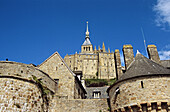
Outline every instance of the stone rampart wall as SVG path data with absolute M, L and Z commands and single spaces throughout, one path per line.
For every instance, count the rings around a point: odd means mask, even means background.
M 43 83 L 41 84 L 46 87 L 55 93 L 56 89 L 56 85 L 55 81 L 51 78 L 45 73 L 34 67 L 30 65 L 21 63 L 14 62 L 4 61 L 0 61 L 0 76 L 18 77 L 23 79 L 37 81 L 35 80 L 39 80 Z
M 41 91 L 36 85 L 29 82 L 22 81 L 22 80 L 6 78 L 0 78 L 0 112 L 15 111 L 19 112 L 22 111 L 22 112 L 29 111 L 29 112 L 37 110 L 35 111 L 39 112 L 38 111 L 40 112 L 44 110 L 45 110 L 43 103 L 43 99 L 42 96 Z
M 169 105 L 168 102 L 170 102 L 170 77 L 166 76 L 149 76 L 147 77 L 146 77 L 128 80 L 127 81 L 123 81 L 117 84 L 111 88 L 109 92 L 111 108 L 112 108 L 112 111 L 121 109 L 124 110 L 129 109 L 134 106 L 136 106 L 140 108 L 138 109 L 142 109 L 145 107 L 141 107 L 145 105 L 146 105 L 149 112 L 149 108 L 153 105 L 152 104 L 156 103 L 156 105 L 162 105 L 162 103 L 167 103 L 167 107 Z M 116 94 L 116 88 L 119 87 L 120 91 L 120 93 Z M 158 109 L 157 107 L 156 109 Z M 143 109 L 142 111 L 144 111 Z
M 71 100 L 57 99 L 53 99 L 53 102 L 51 104 L 51 112 L 110 112 L 108 111 L 109 109 L 107 102 L 107 99 L 75 99 Z

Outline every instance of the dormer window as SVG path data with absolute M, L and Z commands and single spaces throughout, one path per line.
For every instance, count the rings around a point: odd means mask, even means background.
M 101 92 L 99 91 L 95 91 L 97 90 L 93 91 L 93 97 L 96 98 L 100 98 Z

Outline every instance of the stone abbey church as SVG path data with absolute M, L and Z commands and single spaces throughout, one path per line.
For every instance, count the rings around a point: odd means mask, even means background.
M 96 49 L 96 45 L 93 49 L 93 46 L 90 40 L 88 28 L 88 21 L 87 23 L 87 27 L 85 40 L 81 47 L 81 52 L 79 53 L 76 52 L 74 55 L 66 55 L 64 58 L 64 59 L 67 64 L 71 69 L 74 72 L 81 72 L 83 76 L 83 79 L 92 79 L 96 78 L 103 79 L 112 79 L 116 77 L 115 62 L 114 55 L 113 51 L 111 54 L 109 47 L 108 50 L 108 52 L 105 47 L 104 42 L 103 43 L 102 48 L 98 47 L 98 49 Z
M 57 51 L 42 62 L 40 65 L 36 66 L 32 64 L 27 64 L 10 61 L 8 60 L 4 61 L 0 61 L 0 112 L 74 112 L 170 112 L 170 60 L 160 60 L 157 49 L 155 45 L 148 45 L 147 49 L 148 53 L 149 59 L 142 55 L 138 50 L 135 56 L 134 54 L 132 45 L 123 45 L 123 52 L 125 67 L 121 66 L 120 54 L 117 48 L 114 53 L 111 53 L 109 49 L 106 52 L 104 42 L 102 48 L 94 48 L 90 41 L 89 32 L 87 23 L 87 28 L 85 40 L 81 48 L 81 52 L 73 55 L 66 55 L 64 60 Z M 104 79 L 108 79 L 117 78 L 116 82 L 112 85 L 100 87 L 87 87 L 84 84 L 84 79 L 95 79 L 93 78 Z

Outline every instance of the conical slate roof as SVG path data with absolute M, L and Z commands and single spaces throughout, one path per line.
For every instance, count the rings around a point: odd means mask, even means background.
M 84 45 L 91 45 L 91 43 L 89 39 L 90 38 L 86 38 L 83 44 Z
M 118 79 L 118 81 L 131 78 L 140 76 L 155 75 L 165 75 L 169 74 L 170 76 L 170 70 L 165 68 L 162 66 L 158 64 L 147 58 L 140 53 L 138 52 L 136 55 L 135 59 L 134 60 L 131 64 L 127 69 L 125 73 L 119 78 L 121 79 Z

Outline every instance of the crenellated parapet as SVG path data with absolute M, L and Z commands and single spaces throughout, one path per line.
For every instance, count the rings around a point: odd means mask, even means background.
M 127 106 L 120 108 L 115 109 L 111 112 L 129 112 L 127 111 L 134 112 L 156 112 L 154 111 L 161 112 L 166 112 L 170 111 L 170 107 L 169 103 L 170 104 L 168 100 L 167 101 L 165 100 L 161 100 L 163 101 L 159 101 L 145 102 L 133 104 L 129 106 Z

